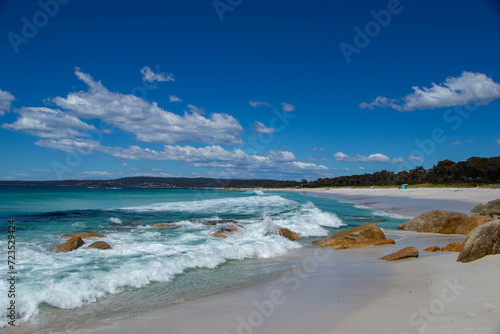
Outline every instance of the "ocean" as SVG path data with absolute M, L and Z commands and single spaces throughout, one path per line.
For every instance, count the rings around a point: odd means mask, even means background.
M 344 229 L 368 223 L 367 218 L 377 218 L 376 224 L 384 230 L 394 231 L 406 218 L 400 216 L 334 199 L 308 196 L 299 193 L 192 189 L 155 189 L 0 186 L 0 251 L 2 258 L 0 289 L 0 326 L 4 332 L 27 333 L 35 331 L 63 331 L 99 321 L 107 321 L 144 313 L 210 294 L 243 287 L 265 280 L 273 279 L 297 265 L 297 261 L 288 256 L 299 249 L 311 247 L 312 241 Z M 74 251 L 65 253 L 54 253 L 49 249 L 65 242 L 61 235 L 79 232 L 104 234 L 107 238 L 85 239 L 86 244 Z M 216 238 L 211 233 L 218 227 L 203 225 L 203 221 L 234 220 L 244 228 L 226 239 Z M 13 286 L 8 280 L 11 270 L 7 267 L 9 238 L 13 234 L 15 238 L 15 298 L 8 297 Z M 303 236 L 299 241 L 291 241 L 275 233 L 277 227 L 284 227 Z M 8 308 L 13 299 L 16 307 L 16 327 L 8 326 Z M 103 250 L 88 248 L 91 243 L 98 240 L 106 241 L 113 249 Z M 9 233 L 10 220 L 15 220 L 15 232 Z M 158 223 L 173 223 L 166 227 L 152 227 Z M 127 225 L 126 222 L 140 222 L 136 225 Z

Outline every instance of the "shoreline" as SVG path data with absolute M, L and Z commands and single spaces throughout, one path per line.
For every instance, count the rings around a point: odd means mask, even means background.
M 258 283 L 252 286 L 195 299 L 172 307 L 147 313 L 142 315 L 78 329 L 73 333 L 84 334 L 110 334 L 146 332 L 155 333 L 174 333 L 241 334 L 257 333 L 261 334 L 318 333 L 331 334 L 340 333 L 365 334 L 369 325 L 370 333 L 419 333 L 419 329 L 426 333 L 497 333 L 500 316 L 500 304 L 492 291 L 496 285 L 500 267 L 500 257 L 490 256 L 465 265 L 456 261 L 457 253 L 421 253 L 420 259 L 408 259 L 390 263 L 376 259 L 410 245 L 416 246 L 420 251 L 431 244 L 441 246 L 457 241 L 463 237 L 413 233 L 410 237 L 393 245 L 338 251 L 330 251 L 326 249 L 302 249 L 285 256 L 296 257 L 299 265 L 297 270 L 290 271 L 273 281 Z M 478 271 L 485 275 L 478 277 Z
M 464 240 L 465 236 L 396 231 L 386 231 L 387 237 L 396 239 L 396 245 L 390 245 L 347 250 L 335 250 L 307 247 L 289 253 L 283 256 L 297 259 L 298 268 L 275 280 L 258 283 L 249 287 L 233 290 L 188 301 L 184 303 L 138 316 L 80 328 L 74 333 L 134 333 L 144 331 L 155 333 L 249 333 L 367 333 L 367 323 L 372 333 L 461 333 L 498 333 L 500 318 L 500 304 L 493 294 L 500 272 L 500 256 L 491 256 L 466 264 L 456 262 L 457 253 L 424 253 L 421 249 L 434 245 L 442 247 L 452 242 Z M 307 190 L 305 194 L 346 200 L 371 207 L 409 215 L 423 209 L 441 209 L 444 204 L 452 208 L 466 207 L 461 210 L 467 213 L 475 204 L 488 202 L 481 195 L 462 202 L 454 195 L 438 200 L 430 198 L 424 199 L 367 193 L 363 194 L 322 190 L 313 191 Z M 376 259 L 382 256 L 396 251 L 407 246 L 416 246 L 420 253 L 420 258 L 386 263 Z
M 268 191 L 279 191 L 291 193 L 305 193 L 306 195 L 341 200 L 360 205 L 377 209 L 386 210 L 392 213 L 412 218 L 424 212 L 434 210 L 456 211 L 462 213 L 470 215 L 470 210 L 478 204 L 483 204 L 495 199 L 500 198 L 500 189 L 464 188 L 416 188 L 403 190 L 395 188 L 374 189 L 364 188 L 332 188 L 328 189 L 312 188 L 305 188 L 303 189 L 265 189 Z
M 333 194 L 343 196 L 359 196 L 382 197 L 402 197 L 410 199 L 444 200 L 461 202 L 475 204 L 479 204 L 484 203 L 492 199 L 500 198 L 500 189 L 486 188 L 410 188 L 406 189 L 390 188 L 311 188 L 289 189 L 283 189 L 275 188 L 273 189 L 262 189 L 265 190 L 295 192 L 306 192 L 328 194 Z

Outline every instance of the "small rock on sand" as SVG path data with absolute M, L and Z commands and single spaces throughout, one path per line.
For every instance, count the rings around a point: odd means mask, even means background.
M 413 257 L 418 258 L 419 254 L 419 253 L 416 247 L 410 246 L 411 247 L 406 247 L 394 253 L 385 256 L 378 259 L 388 261 L 392 261 Z

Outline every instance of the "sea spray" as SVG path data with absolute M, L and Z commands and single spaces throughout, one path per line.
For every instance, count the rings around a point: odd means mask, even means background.
M 113 217 L 109 218 L 109 221 L 114 224 L 122 224 L 122 222 L 119 218 Z
M 334 213 L 342 210 L 357 217 L 371 217 L 373 211 L 325 199 L 305 197 L 299 194 L 264 193 L 157 189 L 95 190 L 59 187 L 37 192 L 37 197 L 26 190 L 0 204 L 0 218 L 16 218 L 20 241 L 18 254 L 20 278 L 18 288 L 23 293 L 16 302 L 23 321 L 34 321 L 48 328 L 61 321 L 61 317 L 79 322 L 95 318 L 95 311 L 101 319 L 124 316 L 166 306 L 179 301 L 239 286 L 278 274 L 282 270 L 288 270 L 291 264 L 281 255 L 309 244 L 302 241 L 293 242 L 273 232 L 277 227 L 284 227 L 305 237 L 320 237 L 328 235 L 350 222 L 349 215 L 343 214 L 341 219 Z M 50 253 L 48 249 L 64 241 L 59 239 L 64 233 L 91 232 L 107 235 L 105 241 L 112 246 L 112 250 L 99 250 L 87 248 L 95 239 L 85 240 L 86 244 L 75 251 L 66 253 Z M 216 227 L 202 224 L 208 220 L 223 221 L 230 219 L 243 226 L 241 232 L 224 239 L 214 238 L 212 234 Z M 0 280 L 0 294 L 5 295 L 6 283 Z M 120 224 L 126 222 L 145 222 L 142 226 Z M 151 227 L 157 223 L 173 223 L 165 227 Z M 5 300 L 0 297 L 0 308 L 6 308 Z M 36 210 L 25 204 L 36 201 Z M 0 242 L 0 246 L 5 249 L 4 237 Z M 146 298 L 149 306 L 143 305 Z M 126 229 L 132 232 L 121 233 Z
M 51 312 L 49 307 L 60 309 L 71 309 L 80 308 L 116 294 L 124 294 L 156 284 L 174 284 L 173 280 L 195 270 L 206 270 L 208 287 L 192 287 L 196 290 L 209 291 L 211 271 L 229 261 L 271 259 L 303 246 L 274 233 L 278 226 L 290 228 L 307 236 L 314 235 L 321 236 L 328 233 L 322 226 L 339 227 L 343 224 L 335 214 L 322 212 L 311 203 L 301 203 L 276 195 L 254 194 L 229 194 L 219 199 L 220 193 L 214 193 L 215 198 L 191 201 L 187 195 L 180 201 L 175 201 L 177 193 L 171 192 L 164 202 L 156 202 L 134 206 L 126 206 L 103 208 L 106 201 L 100 200 L 95 209 L 61 211 L 51 206 L 51 212 L 24 216 L 20 225 L 31 224 L 30 231 L 20 249 L 20 266 L 24 274 L 18 288 L 24 293 L 17 299 L 22 321 L 35 319 L 41 310 Z M 91 240 L 87 240 L 85 245 L 74 251 L 66 253 L 54 253 L 47 251 L 50 247 L 61 242 L 60 237 L 63 233 L 96 232 L 106 235 L 106 242 L 112 245 L 113 249 L 104 251 L 88 248 Z M 220 239 L 212 236 L 215 227 L 202 224 L 207 220 L 221 220 L 233 216 L 243 227 L 240 232 L 226 239 Z M 149 222 L 143 226 L 129 226 L 132 233 L 120 233 L 122 221 L 144 221 Z M 155 222 L 164 222 L 166 218 L 176 225 L 172 228 L 150 227 Z M 234 277 L 258 274 L 259 265 L 257 261 L 249 273 L 241 272 Z M 0 293 L 4 293 L 6 288 L 3 281 L 0 285 Z M 113 194 L 125 192 L 127 190 L 113 190 Z M 0 300 L 0 307 L 5 308 L 4 302 Z M 41 235 L 37 231 L 46 231 Z

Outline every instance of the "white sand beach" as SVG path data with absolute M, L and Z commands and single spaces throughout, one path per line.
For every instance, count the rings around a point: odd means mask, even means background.
M 410 217 L 414 217 L 424 212 L 432 210 L 442 210 L 455 211 L 468 214 L 473 207 L 478 204 L 483 204 L 495 199 L 500 198 L 500 189 L 466 188 L 421 188 L 399 189 L 395 187 L 393 188 L 342 188 L 320 189 L 316 188 L 290 189 L 284 190 L 288 192 L 297 192 L 304 193 L 308 195 L 340 199 L 366 206 L 385 210 L 405 216 Z
M 280 278 L 248 287 L 184 302 L 175 306 L 134 317 L 77 329 L 76 333 L 217 333 L 225 334 L 244 333 L 385 333 L 407 334 L 412 333 L 500 333 L 500 294 L 497 289 L 500 275 L 500 255 L 488 256 L 470 263 L 456 263 L 457 253 L 425 253 L 422 249 L 434 245 L 442 247 L 452 242 L 464 240 L 466 236 L 394 231 L 385 231 L 388 238 L 395 239 L 397 244 L 346 250 L 332 250 L 328 248 L 303 248 L 285 255 L 297 259 L 297 269 L 283 274 Z M 387 209 L 399 207 L 400 213 L 412 216 L 419 210 L 442 209 L 442 205 L 468 212 L 472 206 L 500 197 L 500 190 L 466 189 L 412 189 L 402 192 L 395 189 L 336 189 L 332 190 L 306 190 L 321 196 L 351 196 L 359 201 L 381 205 Z M 392 262 L 386 262 L 376 259 L 408 246 L 415 246 L 420 252 L 420 257 Z
M 296 189 L 292 191 L 301 191 L 349 196 L 362 196 L 385 197 L 401 197 L 411 199 L 440 200 L 455 201 L 476 204 L 485 203 L 494 199 L 500 198 L 500 189 L 472 188 L 417 188 L 399 189 L 395 187 L 393 188 L 341 188 L 319 189 L 314 188 Z

